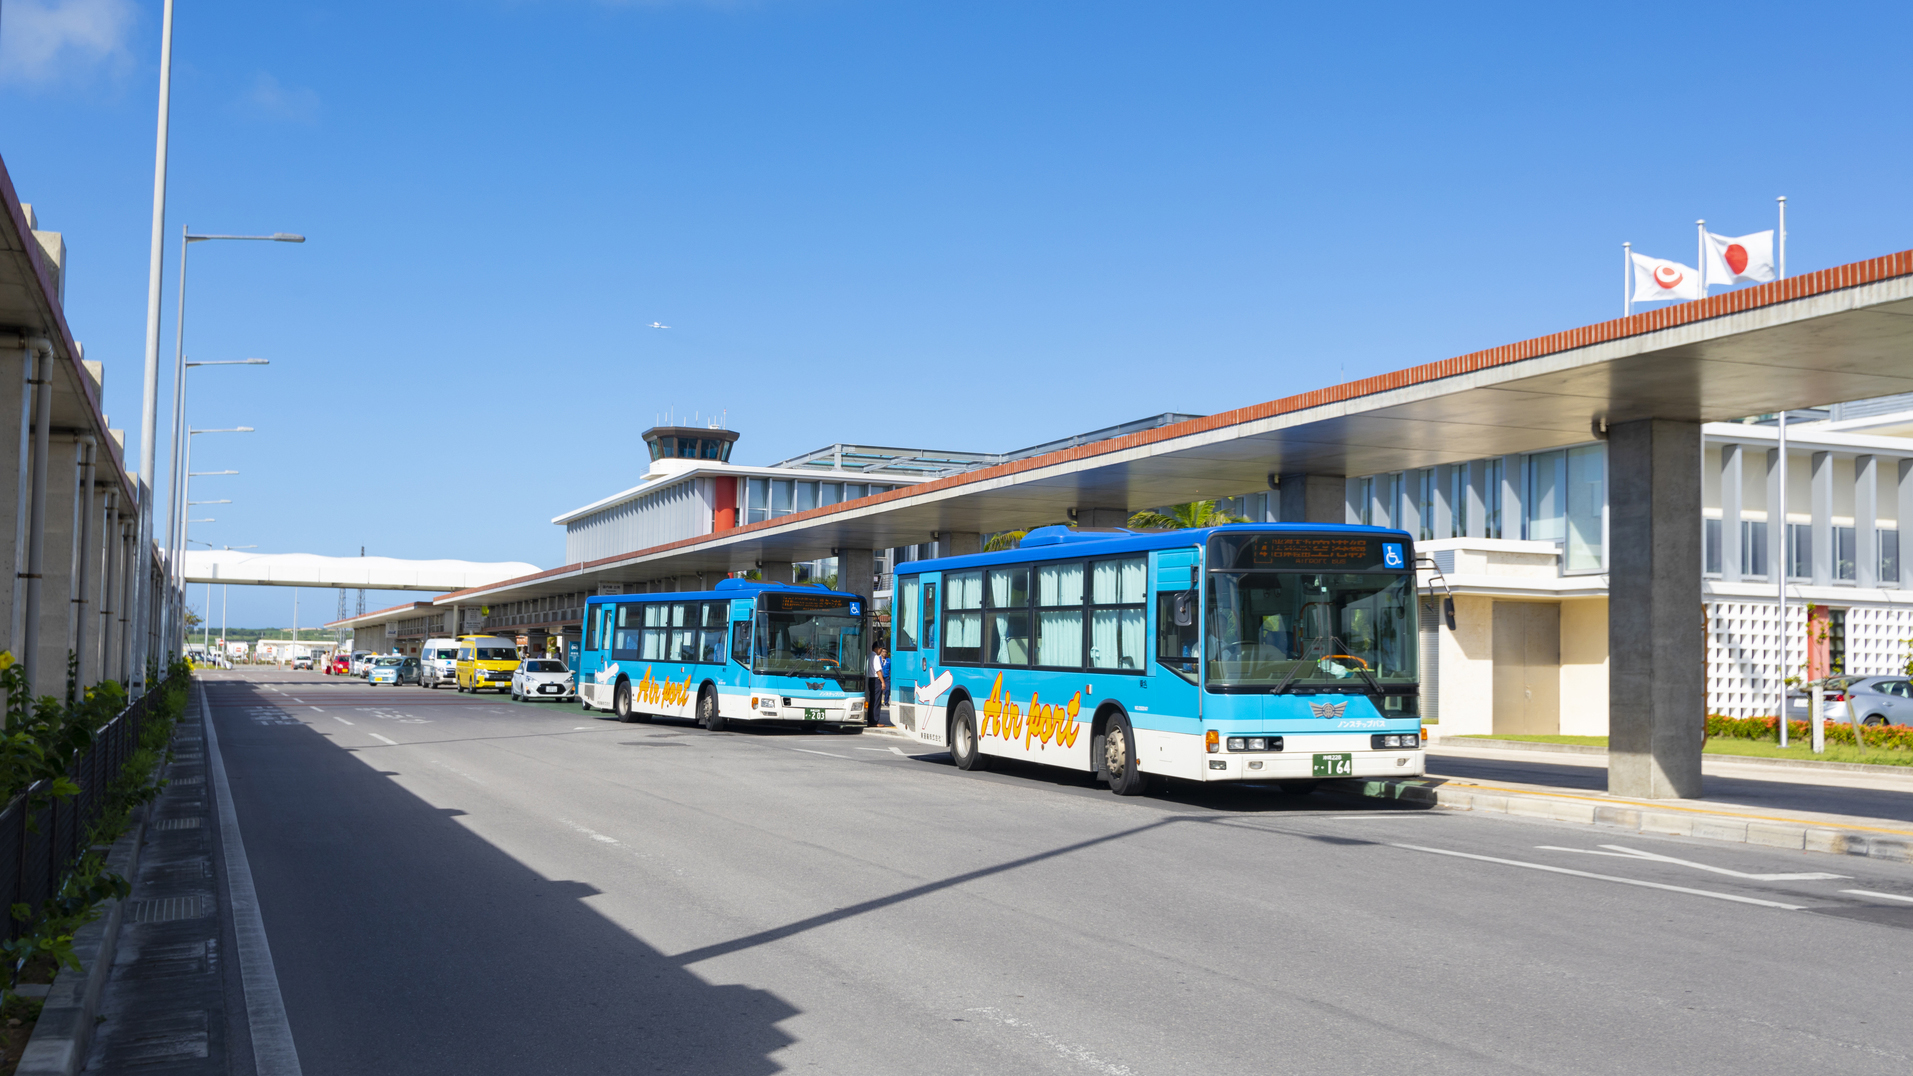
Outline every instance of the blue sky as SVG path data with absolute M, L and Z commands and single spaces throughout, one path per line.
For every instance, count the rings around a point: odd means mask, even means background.
M 1731 235 L 1772 226 L 1775 195 L 1788 194 L 1793 273 L 1913 247 L 1903 49 L 1913 12 L 1904 5 L 1615 7 L 1076 3 L 417 1 L 280 4 L 179 0 L 168 231 L 304 232 L 307 245 L 200 244 L 190 274 L 187 350 L 195 359 L 269 357 L 272 366 L 194 374 L 193 426 L 254 425 L 256 434 L 204 439 L 194 467 L 243 471 L 195 486 L 195 498 L 232 497 L 198 536 L 273 551 L 560 562 L 563 538 L 550 516 L 632 484 L 643 469 L 640 434 L 661 412 L 727 414 L 741 462 L 766 463 L 836 441 L 999 451 L 1165 410 L 1211 412 L 1617 316 L 1621 245 L 1692 263 L 1696 217 Z M 137 453 L 159 20 L 156 0 L 7 0 L 0 24 L 0 150 L 19 190 L 69 247 L 68 321 L 107 371 L 107 407 Z M 233 591 L 233 623 L 284 623 L 291 594 Z M 171 356 L 177 248 L 168 243 L 165 354 Z

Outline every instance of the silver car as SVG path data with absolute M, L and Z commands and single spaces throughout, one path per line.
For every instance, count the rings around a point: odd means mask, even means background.
M 512 675 L 510 692 L 513 700 L 551 699 L 561 701 L 575 700 L 575 679 L 563 660 L 544 658 L 529 658 L 522 661 Z
M 1841 677 L 1829 678 L 1826 682 L 1826 717 L 1828 721 L 1846 723 L 1857 715 L 1861 724 L 1872 726 L 1895 725 L 1913 725 L 1913 686 L 1906 675 L 1891 676 Z

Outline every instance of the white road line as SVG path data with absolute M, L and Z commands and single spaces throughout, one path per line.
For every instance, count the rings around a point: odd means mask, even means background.
M 849 756 L 845 756 L 828 752 L 799 748 L 792 748 L 791 750 L 847 760 L 854 760 Z
M 1049 1047 L 1065 1059 L 1109 1076 L 1132 1076 L 1132 1070 L 1124 1065 L 1107 1061 L 1080 1045 L 1060 1039 L 1024 1020 L 1005 1014 L 993 1007 L 980 1007 L 963 1010 L 968 1013 L 980 1015 L 1004 1026 L 1018 1030 Z
M 1913 903 L 1913 896 L 1909 896 L 1857 889 L 1840 890 L 1842 893 L 1898 902 Z
M 301 704 L 306 704 L 304 699 L 295 698 L 291 701 Z
M 1547 865 L 1448 850 L 1394 843 L 1393 847 L 1440 855 L 1494 863 L 1578 877 L 1699 896 L 1785 910 L 1804 910 L 1805 906 L 1795 905 L 1755 898 L 1634 879 L 1603 875 Z
M 1556 846 L 1536 846 L 1538 850 L 1551 850 L 1676 864 L 1723 875 L 1751 880 L 1774 881 L 1809 881 L 1846 879 L 1852 877 L 1822 872 L 1786 873 L 1748 873 L 1633 849 L 1617 845 L 1603 845 L 1600 850 L 1581 849 Z
M 590 730 L 595 727 L 589 726 L 582 726 L 580 727 L 574 727 L 572 731 Z
M 258 1076 L 303 1076 L 282 998 L 231 793 L 203 684 L 196 684 L 210 770 L 213 778 L 236 944 L 254 1059 L 254 1068 Z
M 374 738 L 379 740 L 389 745 L 398 746 L 397 742 L 377 733 L 371 733 L 370 735 Z
M 338 721 L 349 726 L 356 724 L 336 715 L 329 715 Z

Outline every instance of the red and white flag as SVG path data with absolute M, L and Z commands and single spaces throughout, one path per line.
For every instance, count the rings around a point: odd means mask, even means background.
M 1774 230 L 1767 230 L 1740 237 L 1730 237 L 1707 233 L 1707 284 L 1718 285 L 1747 282 L 1767 282 L 1776 279 L 1774 263 Z
M 1634 271 L 1633 302 L 1703 299 L 1704 293 L 1699 271 L 1677 262 L 1654 258 L 1635 253 L 1630 255 Z

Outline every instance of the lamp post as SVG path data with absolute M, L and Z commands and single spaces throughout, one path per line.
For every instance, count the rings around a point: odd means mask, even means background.
M 202 366 L 269 366 L 269 361 L 262 358 L 249 358 L 241 360 L 184 360 L 183 351 L 177 356 L 171 474 L 169 480 L 169 514 L 167 523 L 166 546 L 170 553 L 182 549 L 180 530 L 181 503 L 185 497 L 181 443 L 187 383 L 186 373 L 189 369 Z M 183 325 L 185 282 L 185 246 L 183 246 L 180 287 L 180 343 L 183 347 Z M 162 603 L 162 625 L 170 625 L 175 618 L 172 606 L 175 597 L 170 588 Z M 176 641 L 166 637 L 169 628 L 162 628 L 162 646 L 171 651 L 177 649 Z M 204 238 L 247 238 L 243 237 L 193 237 L 188 232 L 187 243 Z M 167 578 L 172 579 L 173 566 L 169 561 Z M 183 588 L 176 599 L 183 601 Z M 301 237 L 291 237 L 302 243 Z
M 183 604 L 185 583 L 183 561 L 183 552 L 188 536 L 188 524 L 195 521 L 184 519 L 190 506 L 200 503 L 231 503 L 230 500 L 195 502 L 186 500 L 185 482 L 181 481 L 175 485 L 179 495 L 174 501 L 179 510 L 175 518 L 179 520 L 175 536 L 175 543 L 169 547 L 169 597 L 175 593 Z M 191 436 L 210 433 L 248 433 L 255 432 L 253 427 L 241 427 L 210 429 L 187 429 L 183 459 L 176 459 L 176 473 L 183 475 L 190 469 Z M 178 648 L 183 639 L 183 616 L 175 609 L 169 613 L 167 632 L 172 633 L 174 621 L 178 621 L 181 634 L 169 640 L 169 653 Z
M 188 254 L 193 243 L 224 240 L 304 243 L 305 237 L 291 233 L 275 233 L 268 235 L 192 234 L 189 226 L 182 226 L 181 260 L 176 321 L 176 358 L 172 445 L 174 486 L 169 487 L 169 499 L 175 507 L 182 498 L 175 492 L 180 474 L 179 460 L 184 423 L 185 371 L 188 365 L 183 354 L 184 319 Z M 158 335 L 157 294 L 159 286 L 157 264 L 159 257 L 158 239 L 162 229 L 165 122 L 165 100 L 163 96 L 161 126 L 162 160 L 156 180 L 154 228 L 155 238 L 154 267 L 149 285 L 148 362 L 148 383 L 145 414 L 149 427 L 156 410 L 156 375 Z M 169 591 L 164 600 L 162 625 L 170 625 L 176 618 L 170 605 L 176 597 Z M 170 628 L 162 627 L 161 645 L 170 652 L 177 651 L 179 640 L 168 638 Z M 169 0 L 166 6 L 166 53 L 170 56 L 170 26 L 171 4 Z M 150 450 L 143 447 L 143 469 L 150 480 L 151 473 Z M 178 548 L 173 538 L 177 517 L 169 520 L 169 548 Z M 246 360 L 245 365 L 263 364 L 264 360 Z

